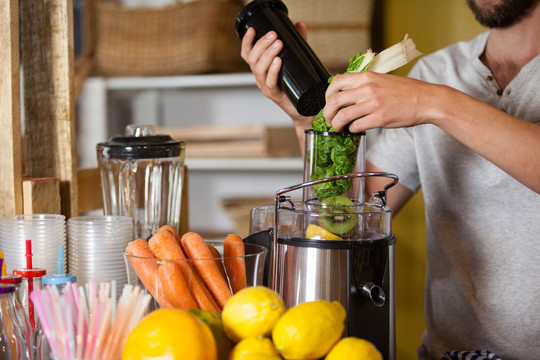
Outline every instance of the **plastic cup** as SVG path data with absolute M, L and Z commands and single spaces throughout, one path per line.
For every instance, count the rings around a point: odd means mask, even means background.
M 75 275 L 78 283 L 86 283 L 90 281 L 101 282 L 108 282 L 115 280 L 120 287 L 126 284 L 128 280 L 122 255 L 127 245 L 132 239 L 132 222 L 130 217 L 124 216 L 82 216 L 68 219 L 68 265 L 69 273 Z
M 154 258 L 147 258 L 132 256 L 124 254 L 127 275 L 131 285 L 137 285 L 149 292 L 153 297 L 154 301 L 152 301 L 149 310 L 157 308 L 169 306 L 168 303 L 174 307 L 182 307 L 166 296 L 169 289 L 164 289 L 162 284 L 157 276 L 142 276 L 143 271 L 153 270 L 165 263 L 174 261 L 180 268 L 188 288 L 193 291 L 193 283 L 200 276 L 196 269 L 198 264 L 203 264 L 211 262 L 215 262 L 219 268 L 224 264 L 227 259 L 223 257 L 223 241 L 206 241 L 206 243 L 215 247 L 220 254 L 221 258 L 205 259 L 166 259 L 162 260 Z M 237 257 L 244 260 L 246 272 L 246 286 L 252 286 L 263 285 L 264 266 L 267 259 L 267 249 L 259 245 L 245 243 L 245 256 Z M 224 278 L 232 292 L 228 275 L 225 270 Z
M 0 247 L 4 253 L 5 260 L 8 273 L 11 273 L 14 269 L 26 267 L 26 240 L 32 240 L 33 266 L 45 269 L 49 273 L 56 273 L 57 247 L 66 244 L 65 216 L 53 214 L 33 214 L 31 215 L 24 215 L 6 216 L 0 218 Z

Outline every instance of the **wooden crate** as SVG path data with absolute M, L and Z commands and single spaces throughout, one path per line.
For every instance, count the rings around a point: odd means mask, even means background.
M 308 32 L 308 42 L 323 63 L 332 73 L 343 72 L 347 68 L 349 59 L 358 52 L 365 52 L 371 45 L 371 32 L 374 0 L 287 0 L 286 4 L 289 10 L 289 16 L 293 22 L 301 21 L 307 24 Z

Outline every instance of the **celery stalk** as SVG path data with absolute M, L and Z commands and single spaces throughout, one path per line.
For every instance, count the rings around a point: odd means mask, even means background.
M 387 73 L 397 69 L 400 67 L 405 65 L 417 57 L 422 55 L 422 53 L 416 49 L 415 43 L 413 41 L 407 34 L 402 41 L 384 50 L 376 55 L 373 59 L 368 70 L 380 73 Z

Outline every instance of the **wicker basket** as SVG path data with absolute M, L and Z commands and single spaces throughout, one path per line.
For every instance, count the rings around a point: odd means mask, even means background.
M 308 32 L 308 42 L 325 66 L 332 72 L 342 72 L 347 68 L 349 59 L 358 52 L 364 52 L 371 46 L 371 34 L 374 5 L 374 0 L 283 0 L 289 11 L 289 16 L 293 22 L 301 21 L 307 24 Z
M 215 72 L 226 72 L 247 71 L 248 67 L 240 57 L 240 40 L 234 30 L 235 18 L 243 6 L 242 1 L 228 0 L 198 0 L 157 9 L 149 8 L 127 9 L 113 3 L 100 1 L 96 4 L 97 24 L 96 28 L 97 36 L 95 59 L 96 70 L 101 76 L 148 76 L 193 74 Z

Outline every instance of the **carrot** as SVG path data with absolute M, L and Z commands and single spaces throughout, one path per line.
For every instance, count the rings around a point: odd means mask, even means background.
M 224 241 L 224 262 L 233 293 L 236 293 L 247 286 L 244 243 L 241 237 L 233 234 L 229 234 Z
M 158 278 L 163 288 L 165 298 L 176 308 L 187 310 L 193 308 L 199 308 L 190 291 L 180 268 L 174 261 L 166 261 L 160 265 L 158 271 Z
M 220 271 L 224 278 L 225 279 L 227 280 L 227 276 L 223 264 L 221 255 L 217 249 L 212 245 L 208 245 L 208 246 L 213 257 Z
M 192 268 L 190 263 L 190 268 L 195 279 L 194 282 L 196 282 L 205 296 L 202 300 L 207 301 L 202 309 L 212 310 L 215 312 L 221 313 L 221 309 L 219 305 L 216 301 L 208 288 L 196 270 Z
M 157 259 L 150 249 L 146 240 L 144 239 L 139 239 L 129 242 L 125 250 L 126 254 L 130 255 L 130 262 L 138 277 L 146 288 L 162 308 L 171 307 L 173 306 L 162 296 L 163 292 L 159 289 L 159 283 L 157 280 L 157 272 L 160 265 L 157 263 Z
M 150 282 L 154 284 L 155 284 L 155 290 L 156 294 L 154 298 L 157 302 L 161 308 L 174 308 L 174 307 L 167 299 L 164 292 L 164 288 L 162 284 L 159 280 L 158 273 L 161 266 L 160 264 L 150 276 Z
M 227 282 L 220 272 L 218 267 L 214 261 L 210 250 L 202 237 L 198 233 L 192 232 L 188 232 L 181 237 L 182 248 L 185 249 L 186 255 L 193 260 L 192 261 L 199 274 L 222 309 L 224 307 L 227 301 L 232 295 Z
M 160 227 L 157 232 L 162 231 L 169 231 L 175 238 L 179 245 L 180 245 L 180 237 L 178 233 L 175 228 L 169 225 L 164 225 Z
M 149 247 L 152 252 L 157 258 L 162 259 L 175 260 L 179 266 L 185 279 L 193 297 L 197 303 L 199 308 L 213 311 L 220 312 L 220 309 L 210 294 L 203 281 L 197 276 L 196 272 L 192 269 L 183 252 L 172 233 L 168 231 L 159 231 L 152 236 L 148 242 Z

